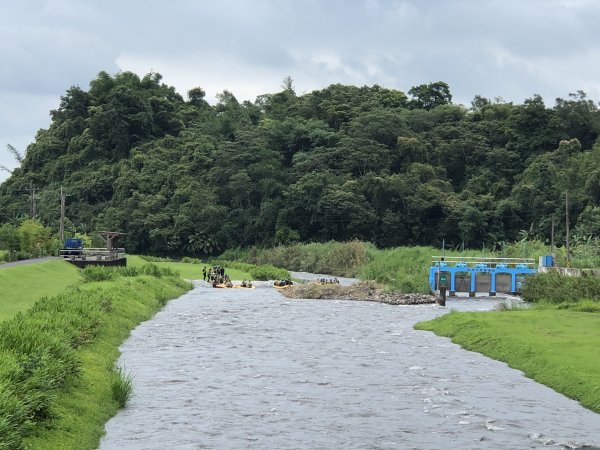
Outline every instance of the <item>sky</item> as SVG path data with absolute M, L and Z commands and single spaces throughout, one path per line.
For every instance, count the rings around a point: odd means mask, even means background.
M 228 89 L 237 99 L 254 101 L 258 95 L 281 91 L 284 77 L 291 76 L 297 95 L 338 83 L 361 86 L 374 84 L 407 92 L 412 86 L 439 81 L 449 83 L 454 102 L 468 106 L 475 95 L 519 104 L 538 93 L 550 108 L 557 98 L 567 98 L 570 93 L 582 90 L 597 103 L 600 97 L 600 0 L 171 0 L 21 0 L 0 2 L 0 164 L 12 169 L 18 164 L 5 145 L 10 144 L 23 154 L 39 129 L 50 126 L 49 110 L 57 108 L 66 90 L 75 84 L 86 90 L 99 72 L 133 71 L 141 76 L 156 71 L 184 97 L 192 87 L 202 87 L 213 104 L 218 93 Z M 0 182 L 9 174 L 0 170 Z

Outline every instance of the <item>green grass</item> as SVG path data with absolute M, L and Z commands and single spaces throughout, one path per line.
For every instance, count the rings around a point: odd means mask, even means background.
M 338 242 L 332 241 L 325 243 L 315 243 L 299 244 L 263 249 L 252 248 L 246 249 L 235 249 L 227 251 L 219 257 L 219 259 L 245 262 L 257 265 L 270 265 L 295 271 L 302 271 L 316 273 L 322 273 L 339 276 L 355 276 L 361 267 L 370 261 L 371 257 L 370 252 L 375 251 L 375 247 L 371 244 L 358 241 L 346 242 Z
M 523 371 L 525 375 L 579 402 L 584 406 L 600 414 L 600 353 L 598 349 L 600 342 L 600 315 L 582 312 L 534 309 L 514 311 L 479 313 L 463 313 L 453 312 L 431 321 L 418 323 L 416 329 L 432 331 L 439 335 L 451 337 L 452 341 L 469 350 L 478 352 L 495 359 L 506 362 L 509 366 Z
M 113 399 L 121 409 L 125 406 L 133 395 L 133 378 L 132 374 L 125 371 L 124 369 L 119 368 L 116 370 L 117 374 L 117 378 L 113 382 L 111 386 Z
M 119 354 L 118 347 L 129 334 L 131 329 L 141 322 L 148 319 L 170 299 L 180 295 L 191 287 L 178 278 L 163 277 L 158 278 L 145 275 L 136 277 L 118 277 L 111 281 L 86 283 L 79 288 L 80 292 L 89 292 L 103 299 L 106 316 L 99 327 L 93 340 L 79 348 L 76 353 L 81 364 L 78 377 L 70 376 L 65 385 L 58 393 L 58 397 L 52 408 L 52 418 L 37 425 L 34 429 L 32 435 L 25 440 L 25 447 L 31 449 L 96 449 L 104 432 L 104 423 L 117 412 L 119 406 L 113 397 L 113 386 L 119 382 L 120 375 L 114 368 Z
M 12 318 L 15 314 L 26 310 L 42 297 L 55 295 L 65 291 L 70 286 L 80 285 L 79 269 L 67 262 L 58 260 L 38 263 L 29 265 L 0 268 L 0 321 Z
M 584 272 L 579 276 L 567 276 L 554 272 L 549 273 L 539 273 L 529 278 L 525 284 L 523 291 L 523 299 L 530 302 L 538 302 L 559 305 L 578 307 L 581 300 L 584 299 L 596 303 L 600 307 L 600 277 Z
M 210 268 L 212 264 L 197 264 L 178 262 L 153 262 L 156 266 L 169 268 L 179 273 L 182 278 L 191 280 L 193 279 L 198 280 L 202 279 L 202 267 Z M 247 272 L 235 269 L 230 269 L 225 267 L 227 273 L 232 280 L 237 280 L 252 279 L 251 275 Z M 140 267 L 148 263 L 139 256 L 129 255 L 128 258 L 128 266 L 136 267 Z
M 385 285 L 390 290 L 413 293 L 429 293 L 428 275 L 432 256 L 440 255 L 441 250 L 431 247 L 401 247 L 384 250 L 377 249 L 372 244 L 356 241 L 343 243 L 338 242 L 299 244 L 268 249 L 251 248 L 246 250 L 236 249 L 225 252 L 220 258 L 225 259 L 235 259 L 256 264 L 270 264 L 292 270 L 327 274 L 337 276 L 348 276 L 374 280 Z M 446 250 L 445 256 L 481 256 L 483 251 L 470 251 L 460 252 Z M 489 252 L 485 252 L 488 257 Z

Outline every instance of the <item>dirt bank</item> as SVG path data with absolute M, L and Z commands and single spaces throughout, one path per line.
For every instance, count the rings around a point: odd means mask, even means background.
M 407 294 L 396 292 L 385 292 L 381 287 L 369 282 L 361 282 L 348 286 L 343 286 L 335 284 L 328 284 L 322 285 L 314 283 L 300 284 L 280 291 L 286 298 L 303 299 L 347 300 L 364 301 L 370 301 L 390 304 L 395 305 L 415 305 L 436 303 L 437 299 L 435 296 L 426 294 Z

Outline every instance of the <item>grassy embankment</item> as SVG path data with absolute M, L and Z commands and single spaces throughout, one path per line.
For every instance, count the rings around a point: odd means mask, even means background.
M 46 449 L 97 448 L 106 421 L 117 411 L 119 398 L 113 394 L 113 387 L 122 386 L 123 378 L 115 369 L 114 365 L 119 353 L 118 347 L 138 323 L 149 318 L 170 299 L 180 295 L 191 286 L 178 277 L 151 266 L 130 270 L 125 274 L 111 276 L 108 281 L 92 282 L 83 280 L 75 281 L 69 263 L 53 260 L 55 282 L 52 288 L 60 290 L 59 276 L 64 275 L 63 286 L 77 285 L 59 295 L 38 300 L 32 308 L 0 323 L 0 448 L 34 448 Z M 32 284 L 31 275 L 38 276 L 41 264 L 3 269 L 24 288 Z M 25 306 L 30 298 L 26 298 L 18 304 Z
M 549 274 L 532 277 L 525 286 L 524 298 L 534 304 L 530 310 L 512 310 L 481 313 L 462 313 L 454 312 L 430 321 L 417 324 L 414 328 L 432 331 L 436 334 L 449 337 L 456 343 L 465 348 L 505 362 L 511 366 L 523 371 L 525 375 L 579 402 L 588 408 L 600 414 L 600 354 L 598 350 L 600 341 L 600 278 L 591 276 L 583 277 L 572 277 Z

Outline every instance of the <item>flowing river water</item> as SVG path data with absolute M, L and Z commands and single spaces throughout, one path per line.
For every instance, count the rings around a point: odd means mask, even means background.
M 170 303 L 151 320 L 138 326 L 122 347 L 119 365 L 134 376 L 134 396 L 127 406 L 108 422 L 100 449 L 441 449 L 452 448 L 472 449 L 600 448 L 600 416 L 501 363 L 459 348 L 444 337 L 412 329 L 415 322 L 431 319 L 453 308 L 460 310 L 484 310 L 493 308 L 498 300 L 448 300 L 446 309 L 436 306 L 396 306 L 367 302 L 311 300 L 288 300 L 272 287 L 260 284 L 257 289 L 214 289 L 198 282 L 196 288 Z

